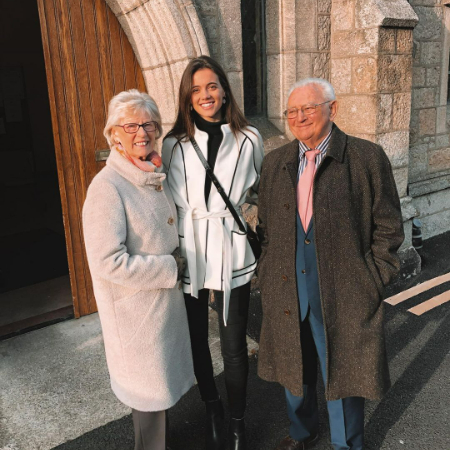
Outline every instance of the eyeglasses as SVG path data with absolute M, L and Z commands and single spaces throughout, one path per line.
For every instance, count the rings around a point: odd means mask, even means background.
M 157 123 L 153 121 L 152 121 L 141 124 L 133 123 L 129 123 L 122 125 L 115 125 L 123 128 L 125 132 L 130 134 L 137 133 L 140 127 L 141 127 L 147 132 L 154 132 L 157 128 Z
M 307 116 L 312 114 L 316 112 L 317 107 L 330 102 L 335 101 L 333 100 L 328 100 L 330 101 L 326 101 L 319 104 L 310 104 L 304 105 L 300 108 L 295 107 L 289 108 L 283 112 L 284 116 L 288 118 L 289 119 L 296 118 L 298 114 L 298 111 L 302 111 L 303 114 Z

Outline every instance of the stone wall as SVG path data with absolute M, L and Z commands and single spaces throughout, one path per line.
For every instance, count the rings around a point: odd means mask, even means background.
M 202 54 L 209 54 L 208 44 L 194 4 L 189 0 L 105 0 L 108 4 L 118 19 L 132 46 L 141 67 L 149 94 L 154 97 L 160 109 L 163 120 L 164 131 L 168 131 L 175 118 L 178 92 L 181 77 L 188 60 Z
M 210 52 L 210 56 L 217 60 L 223 67 L 227 75 L 235 97 L 240 107 L 244 110 L 243 91 L 243 72 L 242 49 L 241 0 L 195 0 L 195 5 L 203 27 Z
M 419 23 L 414 31 L 412 109 L 410 135 L 409 191 L 423 225 L 422 233 L 425 239 L 449 230 L 450 221 L 450 153 L 449 132 L 450 110 L 447 100 L 447 91 L 450 45 L 449 33 L 450 27 L 450 8 L 439 0 L 411 0 L 411 4 L 419 18 Z
M 450 50 L 450 8 L 444 5 L 450 1 L 428 0 L 361 0 L 266 0 L 267 96 L 268 119 L 283 133 L 291 137 L 283 114 L 288 89 L 297 79 L 314 76 L 330 79 L 337 91 L 340 107 L 337 122 L 344 131 L 377 142 L 383 146 L 391 160 L 401 200 L 407 235 L 404 248 L 411 244 L 411 219 L 419 214 L 423 222 L 423 236 L 427 238 L 447 230 L 450 217 L 450 176 L 449 109 L 447 105 L 448 62 Z M 241 0 L 106 0 L 118 18 L 132 45 L 142 68 L 148 89 L 160 106 L 166 131 L 175 118 L 179 80 L 188 60 L 201 54 L 210 54 L 223 65 L 239 103 L 243 108 L 243 88 Z M 419 25 L 414 29 L 419 17 Z
M 299 79 L 312 76 L 321 77 L 329 79 L 330 74 L 331 0 L 267 0 L 266 5 L 267 51 L 267 73 L 268 119 L 279 129 L 289 135 L 288 127 L 283 115 L 286 106 L 287 92 L 290 86 Z
M 331 81 L 335 88 L 340 107 L 336 122 L 345 132 L 381 144 L 390 159 L 402 204 L 402 209 L 405 226 L 406 238 L 402 248 L 405 249 L 411 246 L 412 218 L 417 214 L 412 204 L 412 199 L 408 194 L 409 134 L 410 108 L 412 77 L 412 31 L 417 22 L 417 16 L 405 0 L 393 0 L 388 5 L 382 1 L 373 0 L 333 0 L 331 19 L 332 27 L 331 50 Z

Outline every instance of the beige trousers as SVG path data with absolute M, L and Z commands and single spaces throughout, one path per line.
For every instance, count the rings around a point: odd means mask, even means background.
M 147 412 L 143 412 L 132 409 L 132 414 L 135 436 L 135 445 L 134 450 L 166 450 L 166 411 Z

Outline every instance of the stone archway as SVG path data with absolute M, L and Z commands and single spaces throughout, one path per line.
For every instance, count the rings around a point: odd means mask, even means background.
M 188 60 L 203 54 L 209 55 L 209 51 L 202 25 L 192 1 L 178 0 L 105 0 L 119 21 L 132 46 L 143 73 L 148 93 L 154 98 L 158 105 L 162 116 L 164 131 L 168 131 L 175 118 L 179 85 L 182 74 Z

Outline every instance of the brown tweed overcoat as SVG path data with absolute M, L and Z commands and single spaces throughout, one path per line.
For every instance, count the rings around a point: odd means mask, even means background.
M 389 160 L 380 146 L 345 134 L 335 125 L 327 153 L 316 173 L 313 188 L 313 219 L 320 292 L 327 344 L 327 381 L 325 389 L 327 401 L 352 396 L 379 399 L 390 385 L 383 329 L 383 289 L 398 272 L 400 266 L 397 251 L 404 238 L 400 203 Z M 263 250 L 258 267 L 263 311 L 258 373 L 265 380 L 278 382 L 296 395 L 302 396 L 303 372 L 298 298 L 296 282 L 296 190 L 298 163 L 298 140 L 294 141 L 269 153 L 264 159 L 259 192 L 259 231 L 262 236 Z

